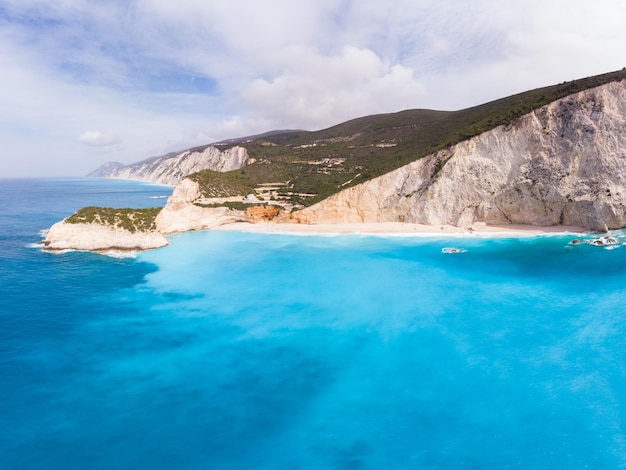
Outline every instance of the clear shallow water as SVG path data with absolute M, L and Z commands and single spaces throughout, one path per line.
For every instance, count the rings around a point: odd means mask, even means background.
M 133 259 L 118 259 L 86 253 L 46 254 L 26 246 L 39 239 L 37 232 L 85 204 L 93 192 L 101 194 L 95 204 L 131 206 L 163 204 L 164 199 L 149 199 L 170 189 L 132 183 L 95 180 L 22 181 L 21 190 L 1 180 L 0 195 L 6 202 L 0 214 L 0 404 L 0 468 L 620 468 L 626 466 L 625 416 L 626 394 L 625 247 L 610 251 L 590 246 L 566 247 L 571 237 L 481 240 L 344 236 L 328 237 L 202 232 L 175 236 L 170 247 L 144 253 Z M 452 245 L 468 249 L 466 254 L 442 255 L 441 248 Z

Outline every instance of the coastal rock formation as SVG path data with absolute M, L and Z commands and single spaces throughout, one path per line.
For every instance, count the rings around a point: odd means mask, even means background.
M 556 101 L 518 119 L 509 126 L 501 126 L 376 178 L 342 191 L 310 207 L 283 217 L 283 221 L 310 223 L 405 222 L 433 225 L 471 226 L 475 221 L 493 224 L 572 225 L 598 231 L 626 227 L 626 81 L 620 81 L 587 90 Z
M 42 243 L 47 251 L 58 251 L 71 249 L 75 250 L 102 251 L 114 250 L 119 251 L 140 251 L 157 248 L 167 245 L 169 241 L 159 232 L 133 232 L 120 228 L 115 228 L 96 223 L 82 224 L 73 224 L 62 221 L 55 224 L 47 231 L 45 239 Z
M 254 223 L 266 222 L 270 221 L 274 219 L 278 216 L 280 212 L 280 208 L 276 206 L 272 205 L 267 205 L 265 206 L 255 206 L 251 207 L 246 210 L 246 218 L 249 222 Z
M 230 209 L 226 207 L 203 207 L 199 204 L 203 198 L 197 183 L 189 179 L 185 179 L 176 186 L 166 205 L 156 218 L 157 231 L 164 234 L 168 234 L 193 230 L 200 230 L 213 228 L 223 224 L 246 220 L 244 212 Z
M 66 219 L 53 225 L 46 233 L 44 239 L 41 243 L 46 251 L 79 250 L 103 252 L 108 251 L 141 251 L 166 246 L 168 242 L 165 236 L 173 233 L 214 228 L 224 224 L 248 220 L 244 211 L 233 210 L 226 207 L 202 207 L 203 198 L 197 183 L 185 178 L 175 189 L 164 208 L 160 211 L 155 220 L 155 227 L 149 229 L 132 231 L 100 221 L 89 223 L 72 223 Z
M 250 160 L 246 149 L 238 146 L 222 151 L 212 145 L 204 148 L 188 150 L 178 154 L 172 153 L 158 157 L 151 158 L 135 164 L 126 165 L 116 162 L 108 162 L 87 176 L 140 180 L 159 184 L 176 185 L 189 174 L 207 169 L 223 172 L 239 169 L 248 164 Z

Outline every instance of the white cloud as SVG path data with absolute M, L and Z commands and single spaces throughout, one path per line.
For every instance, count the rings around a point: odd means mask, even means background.
M 283 72 L 272 80 L 260 79 L 254 80 L 241 94 L 245 102 L 257 115 L 262 114 L 277 127 L 292 127 L 317 128 L 370 113 L 401 110 L 417 105 L 425 90 L 414 77 L 412 70 L 400 65 L 391 65 L 382 61 L 376 54 L 369 50 L 346 46 L 339 56 L 324 56 L 311 49 L 299 47 L 292 47 L 280 52 L 275 60 L 283 64 Z
M 92 146 L 99 147 L 110 147 L 116 145 L 120 143 L 120 139 L 116 136 L 111 134 L 104 133 L 99 131 L 87 131 L 80 135 L 78 139 L 81 143 Z
M 0 155 L 0 176 L 32 174 L 34 168 L 41 174 L 84 174 L 99 165 L 104 158 L 130 162 L 168 151 L 277 128 L 322 128 L 364 114 L 390 112 L 408 108 L 458 109 L 536 87 L 622 68 L 626 64 L 621 47 L 626 41 L 626 4 L 613 1 L 473 0 L 395 0 L 387 3 L 376 0 L 242 0 L 234 3 L 217 0 L 136 0 L 96 3 L 85 0 L 3 0 L 0 12 L 0 134 L 5 152 Z M 190 86 L 191 77 L 198 77 L 199 87 Z M 19 153 L 20 160 L 1 161 Z

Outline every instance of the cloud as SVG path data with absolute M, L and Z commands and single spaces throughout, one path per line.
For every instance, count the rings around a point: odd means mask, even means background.
M 105 133 L 98 131 L 87 131 L 79 136 L 78 140 L 82 143 L 90 146 L 99 147 L 110 147 L 119 144 L 121 140 L 117 136 Z
M 414 77 L 411 69 L 403 66 L 386 63 L 370 50 L 346 46 L 338 56 L 325 56 L 310 48 L 296 47 L 287 48 L 277 55 L 276 62 L 281 64 L 282 73 L 270 80 L 258 79 L 251 82 L 241 94 L 247 107 L 253 109 L 255 114 L 262 114 L 277 127 L 292 127 L 317 128 L 370 113 L 401 110 L 417 105 L 424 94 L 424 89 Z
M 622 46 L 626 41 L 626 4 L 609 0 L 586 2 L 579 0 L 513 0 L 506 2 L 491 0 L 396 0 L 382 4 L 379 0 L 244 0 L 235 3 L 218 0 L 139 0 L 100 2 L 81 0 L 3 0 L 0 8 L 0 135 L 5 152 L 0 159 L 19 153 L 23 158 L 0 166 L 1 176 L 38 174 L 81 175 L 100 165 L 102 157 L 130 163 L 154 155 L 232 137 L 253 134 L 277 128 L 322 128 L 359 116 L 411 108 L 459 109 L 533 88 L 625 67 Z

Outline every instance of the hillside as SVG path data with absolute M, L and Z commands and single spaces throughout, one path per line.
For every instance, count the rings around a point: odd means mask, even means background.
M 309 206 L 339 191 L 387 173 L 413 161 L 502 125 L 509 125 L 530 112 L 571 94 L 626 78 L 626 69 L 529 91 L 471 108 L 452 112 L 417 109 L 358 118 L 320 131 L 292 131 L 265 136 L 236 144 L 244 146 L 255 162 L 234 172 L 239 180 L 249 180 L 248 186 L 256 187 L 273 183 L 277 188 L 274 194 L 295 204 Z M 198 181 L 210 182 L 210 178 L 198 177 Z M 228 148 L 232 143 L 218 144 L 222 148 Z
M 339 192 L 312 206 L 289 214 L 289 221 L 307 224 L 369 223 L 400 222 L 438 226 L 470 227 L 477 222 L 493 225 L 520 224 L 542 226 L 574 226 L 602 232 L 626 227 L 626 79 L 572 94 L 524 115 L 508 126 L 500 126 L 419 159 L 381 176 Z

